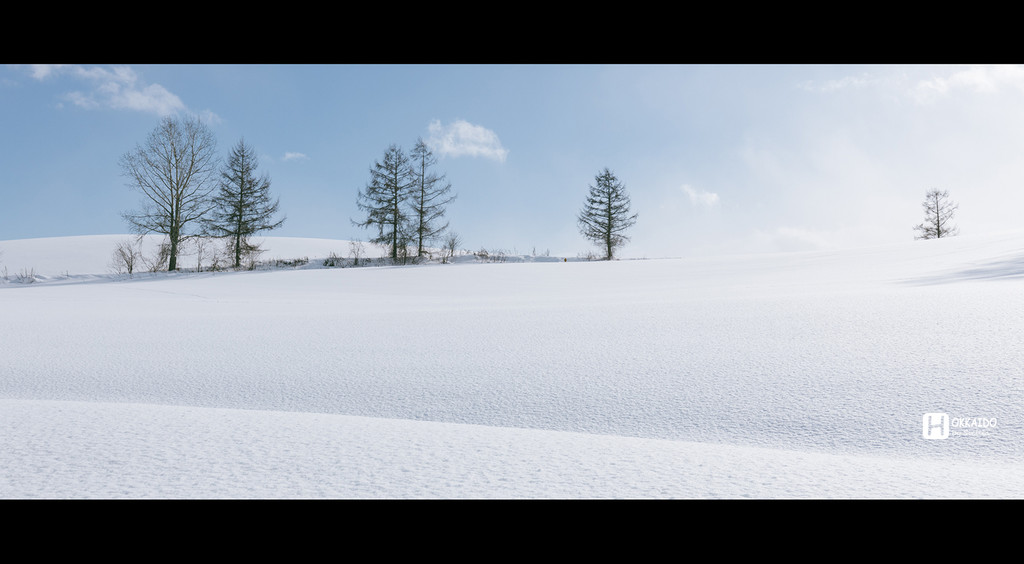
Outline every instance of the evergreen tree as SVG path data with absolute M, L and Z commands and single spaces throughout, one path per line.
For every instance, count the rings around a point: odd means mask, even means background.
M 215 206 L 212 219 L 208 224 L 213 235 L 229 238 L 229 245 L 233 253 L 233 266 L 239 268 L 243 255 L 256 251 L 257 247 L 249 243 L 248 238 L 260 232 L 276 229 L 283 224 L 284 218 L 274 222 L 274 217 L 278 210 L 279 200 L 271 201 L 269 177 L 265 174 L 257 177 L 258 160 L 254 149 L 241 139 L 233 150 L 222 172 L 219 193 L 212 199 Z
M 630 240 L 623 233 L 636 222 L 637 214 L 630 215 L 630 200 L 623 185 L 609 169 L 605 169 L 595 177 L 596 186 L 591 186 L 585 206 L 578 215 L 578 224 L 581 234 L 605 251 L 605 260 L 612 260 L 616 249 L 624 245 Z
M 438 162 L 421 138 L 419 138 L 410 155 L 415 185 L 411 192 L 410 202 L 412 210 L 411 227 L 417 247 L 417 257 L 423 257 L 425 243 L 438 239 L 448 227 L 448 223 L 440 224 L 447 207 L 457 196 L 448 196 L 452 185 L 445 181 L 445 175 L 437 175 L 429 170 Z
M 370 170 L 371 179 L 364 189 L 358 192 L 357 204 L 360 210 L 366 212 L 366 219 L 358 222 L 352 219 L 353 226 L 377 229 L 377 236 L 370 239 L 373 243 L 388 247 L 390 256 L 393 262 L 397 262 L 400 254 L 405 257 L 404 247 L 411 241 L 408 218 L 405 207 L 415 186 L 415 179 L 409 158 L 397 145 L 391 145 L 385 152 L 383 160 L 375 162 Z

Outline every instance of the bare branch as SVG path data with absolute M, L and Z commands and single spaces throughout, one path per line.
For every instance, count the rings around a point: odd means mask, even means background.
M 175 270 L 180 243 L 197 234 L 198 224 L 212 208 L 211 195 L 217 170 L 216 142 L 212 132 L 196 118 L 181 120 L 166 116 L 149 135 L 145 143 L 120 158 L 121 174 L 126 177 L 128 186 L 142 194 L 143 199 L 139 210 L 123 212 L 122 216 L 137 234 L 155 233 L 166 235 L 169 240 L 168 270 Z
M 948 191 L 940 191 L 935 188 L 926 193 L 925 199 L 922 203 L 922 207 L 925 213 L 925 222 L 914 226 L 914 230 L 920 233 L 914 239 L 929 239 L 956 236 L 959 232 L 958 228 L 951 223 L 954 213 L 958 208 L 958 204 L 950 202 Z

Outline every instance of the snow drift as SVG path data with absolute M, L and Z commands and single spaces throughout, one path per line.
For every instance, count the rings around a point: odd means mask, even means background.
M 1024 493 L 1023 375 L 1024 235 L 1011 233 L 839 251 L 640 261 L 438 265 L 143 276 L 130 280 L 103 275 L 113 243 L 98 237 L 94 256 L 86 239 L 63 283 L 0 283 L 0 449 L 0 497 L 1023 497 Z M 2 264 L 25 269 L 22 247 L 43 271 L 43 248 L 69 249 L 71 241 L 57 239 L 0 242 Z M 921 418 L 928 413 L 995 420 L 990 429 L 953 428 L 947 440 L 924 439 Z M 344 242 L 297 241 L 285 255 L 320 257 L 345 250 Z M 76 285 L 74 273 L 95 275 Z

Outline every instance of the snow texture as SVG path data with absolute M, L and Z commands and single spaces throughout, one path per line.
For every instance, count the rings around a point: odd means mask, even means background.
M 307 267 L 265 271 L 111 276 L 106 269 L 117 236 L 1 241 L 0 258 L 10 277 L 0 285 L 0 498 L 1024 498 L 1024 348 L 1024 233 L 1010 233 L 838 251 L 608 262 L 523 262 L 351 268 L 318 268 L 329 252 L 346 255 L 347 241 L 266 238 L 271 257 L 310 257 Z M 941 412 L 959 420 L 995 420 L 986 428 L 952 428 L 946 441 L 922 438 L 922 416 Z M 30 268 L 40 275 L 35 283 L 16 282 L 12 274 Z

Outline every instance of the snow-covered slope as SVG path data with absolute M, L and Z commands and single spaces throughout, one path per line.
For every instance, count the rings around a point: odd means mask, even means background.
M 640 261 L 438 265 L 150 276 L 85 284 L 0 284 L 0 453 L 0 497 L 1024 497 L 1024 315 L 1024 234 L 1012 233 L 827 252 Z M 954 428 L 946 441 L 922 438 L 922 416 L 942 412 L 960 422 L 993 422 L 986 428 Z M 282 257 L 345 254 L 345 242 L 296 242 Z M 1 263 L 11 265 L 21 241 L 0 241 Z M 95 255 L 108 263 L 111 245 Z

